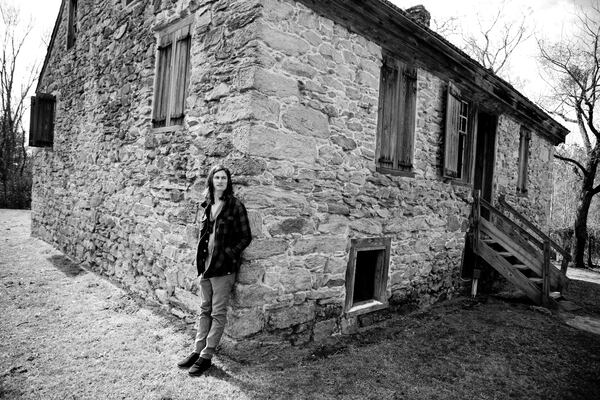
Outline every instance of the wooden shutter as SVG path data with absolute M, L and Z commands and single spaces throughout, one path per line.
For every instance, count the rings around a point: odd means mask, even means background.
M 398 76 L 398 70 L 394 64 L 391 64 L 389 58 L 384 58 L 384 63 L 381 69 L 378 124 L 378 135 L 379 139 L 378 152 L 379 157 L 378 162 L 381 167 L 388 168 L 393 168 L 396 139 L 393 120 L 397 94 L 396 87 Z
M 191 35 L 191 29 L 189 20 L 184 20 L 173 27 L 171 31 L 159 36 L 156 68 L 155 87 L 153 106 L 153 127 L 162 127 L 183 123 L 185 106 L 186 90 L 189 78 Z
M 528 167 L 529 149 L 529 145 L 531 133 L 527 128 L 521 127 L 520 132 L 519 153 L 518 170 L 517 191 L 523 193 L 527 193 L 527 175 Z
M 155 89 L 153 107 L 153 125 L 156 127 L 161 127 L 166 125 L 169 104 L 170 84 L 171 68 L 172 46 L 171 42 L 163 45 L 158 50 L 157 71 L 155 81 Z
M 459 176 L 459 121 L 461 103 L 460 98 L 460 92 L 456 86 L 450 81 L 448 85 L 447 98 L 445 133 L 444 138 L 445 142 L 444 153 L 444 167 L 443 176 L 448 177 L 455 178 Z
M 40 94 L 31 97 L 30 121 L 29 144 L 30 147 L 52 147 L 53 143 L 55 103 L 55 97 L 48 94 Z
M 67 44 L 67 50 L 74 46 L 77 34 L 77 0 L 69 0 L 69 10 L 68 21 Z
M 183 118 L 184 114 L 185 101 L 189 67 L 190 47 L 191 38 L 190 37 L 190 27 L 186 26 L 177 32 L 175 39 L 175 44 L 176 42 L 172 75 L 173 73 L 173 81 L 171 103 L 172 104 L 170 118 L 179 120 Z M 179 121 L 176 123 L 180 123 L 183 121 Z
M 403 115 L 399 143 L 400 143 L 397 154 L 399 168 L 406 170 L 412 169 L 413 165 L 414 145 L 415 132 L 416 110 L 417 76 L 416 68 L 407 66 L 403 67 L 403 90 L 402 95 L 404 99 L 403 104 L 399 110 Z
M 378 166 L 384 169 L 399 170 L 408 170 L 412 168 L 414 148 L 414 131 L 416 112 L 416 69 L 408 66 L 390 56 L 385 56 L 381 71 L 378 122 L 378 137 L 377 146 Z

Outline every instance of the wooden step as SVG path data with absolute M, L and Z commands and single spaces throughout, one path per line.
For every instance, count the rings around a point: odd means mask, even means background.
M 498 256 L 499 255 L 506 258 L 507 257 L 512 257 L 515 255 L 511 252 L 505 251 L 501 252 L 498 252 Z
M 528 280 L 535 284 L 541 285 L 543 281 L 543 279 L 539 277 L 528 277 Z
M 510 282 L 523 291 L 531 299 L 537 304 L 542 304 L 541 288 L 526 278 L 519 269 L 514 267 L 506 258 L 499 256 L 500 253 L 494 250 L 486 244 L 480 241 L 478 248 L 478 255 L 488 262 L 489 265 L 495 269 L 501 274 Z M 512 255 L 512 253 L 507 254 Z
M 530 269 L 529 267 L 523 264 L 513 264 L 512 266 L 517 269 L 523 271 L 523 270 L 527 270 Z

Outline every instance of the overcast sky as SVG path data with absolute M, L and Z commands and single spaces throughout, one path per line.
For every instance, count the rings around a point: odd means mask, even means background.
M 445 0 L 390 0 L 401 8 L 407 8 L 417 4 L 422 4 L 432 14 L 432 18 L 439 23 L 452 17 L 456 17 L 463 30 L 475 29 L 477 20 L 485 20 L 502 7 L 503 14 L 516 19 L 523 14 L 528 14 L 528 23 L 536 32 L 536 36 L 553 40 L 559 40 L 561 35 L 568 34 L 574 20 L 576 11 L 578 7 L 588 8 L 594 0 L 459 0 L 453 1 Z M 38 64 L 42 64 L 46 49 L 45 45 L 40 39 L 45 36 L 49 37 L 60 8 L 61 0 L 3 0 L 21 7 L 21 15 L 23 23 L 32 22 L 34 28 L 25 52 L 28 65 L 37 60 Z M 521 47 L 513 60 L 512 73 L 518 75 L 525 83 L 524 94 L 535 100 L 538 92 L 543 92 L 535 62 L 537 51 L 534 36 Z M 458 38 L 447 37 L 457 44 Z

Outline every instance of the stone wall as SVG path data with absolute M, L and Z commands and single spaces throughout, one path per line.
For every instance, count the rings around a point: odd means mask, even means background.
M 248 45 L 248 29 L 261 10 L 259 3 L 250 1 L 162 1 L 159 8 L 149 7 L 149 0 L 139 0 L 126 7 L 118 0 L 79 1 L 79 31 L 74 49 L 66 50 L 67 15 L 64 11 L 40 90 L 55 94 L 57 98 L 54 148 L 37 151 L 33 205 L 33 233 L 54 244 L 71 256 L 116 279 L 141 296 L 175 306 L 172 310 L 182 316 L 198 308 L 196 272 L 193 262 L 198 228 L 196 224 L 198 207 L 206 173 L 211 164 L 227 155 L 225 163 L 231 165 L 240 186 L 246 185 L 245 177 L 262 172 L 263 166 L 233 149 L 232 132 L 249 118 L 245 113 L 255 112 L 247 107 L 228 112 L 228 105 L 237 102 L 257 108 L 257 102 L 249 102 L 245 97 L 245 74 L 258 61 L 253 47 Z M 194 16 L 190 85 L 186 105 L 187 114 L 184 125 L 170 130 L 152 130 L 151 120 L 156 41 L 155 31 L 190 15 Z
M 536 132 L 532 132 L 529 148 L 529 156 L 527 176 L 527 194 L 521 194 L 517 192 L 517 187 L 519 156 L 520 124 L 512 118 L 504 115 L 499 120 L 497 135 L 497 144 L 498 148 L 495 172 L 496 176 L 495 191 L 498 195 L 505 194 L 507 201 L 544 231 L 549 232 L 550 212 L 553 189 L 553 170 L 554 164 L 553 160 L 554 148 L 551 143 L 541 138 Z
M 471 187 L 448 182 L 441 178 L 446 83 L 425 70 L 418 70 L 415 178 L 382 175 L 375 171 L 375 144 L 381 48 L 295 2 L 275 0 L 162 1 L 156 9 L 143 0 L 124 8 L 119 1 L 80 1 L 81 27 L 74 50 L 65 50 L 66 21 L 61 24 L 42 84 L 43 89 L 58 96 L 54 149 L 36 151 L 33 209 L 33 233 L 57 246 L 72 257 L 121 282 L 136 293 L 190 320 L 199 306 L 194 253 L 198 231 L 197 218 L 200 195 L 208 168 L 217 161 L 232 167 L 236 191 L 248 207 L 254 238 L 238 277 L 227 335 L 238 339 L 266 332 L 284 336 L 298 343 L 354 331 L 373 317 L 344 315 L 345 283 L 350 238 L 391 237 L 392 245 L 387 294 L 392 305 L 409 302 L 425 305 L 453 294 L 462 287 L 458 274 L 470 206 Z M 152 93 L 155 56 L 155 30 L 189 15 L 193 16 L 190 83 L 184 126 L 169 130 L 151 128 Z M 518 123 L 501 116 L 498 143 L 497 192 L 510 192 L 516 183 L 518 144 Z M 536 155 L 551 146 L 532 138 L 529 210 L 542 222 L 548 207 L 544 194 L 550 189 L 548 160 Z

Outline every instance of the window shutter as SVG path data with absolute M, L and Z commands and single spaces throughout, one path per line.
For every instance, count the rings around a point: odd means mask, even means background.
M 189 33 L 185 36 L 177 39 L 176 44 L 173 74 L 174 80 L 172 91 L 172 98 L 171 119 L 180 119 L 184 117 L 184 112 L 189 62 L 190 38 Z
M 70 0 L 69 3 L 68 29 L 67 36 L 67 50 L 74 46 L 77 34 L 77 11 L 78 7 L 77 0 Z
M 415 134 L 417 75 L 416 68 L 407 65 L 391 56 L 384 56 L 381 72 L 377 137 L 377 165 L 384 170 L 411 170 L 413 165 L 414 143 Z
M 523 127 L 522 126 L 520 132 L 519 155 L 518 175 L 517 186 L 517 190 L 522 193 L 527 193 L 527 173 L 528 169 L 529 147 L 531 132 Z
M 446 177 L 457 178 L 459 173 L 458 169 L 459 151 L 459 119 L 461 103 L 460 98 L 460 93 L 457 87 L 451 82 L 449 82 L 448 87 L 445 132 L 444 165 L 443 175 Z
M 379 135 L 379 157 L 378 161 L 381 166 L 387 168 L 394 168 L 394 157 L 396 145 L 396 134 L 394 116 L 398 112 L 395 112 L 396 108 L 398 94 L 396 90 L 399 72 L 395 63 L 392 63 L 390 58 L 385 58 L 381 69 L 380 92 L 380 100 L 378 129 Z
M 156 68 L 154 97 L 153 102 L 153 127 L 157 128 L 179 124 L 183 122 L 186 94 L 186 89 L 189 79 L 191 36 L 191 28 L 190 19 L 179 21 L 169 32 L 159 35 Z
M 48 94 L 40 94 L 31 97 L 30 121 L 29 144 L 30 147 L 52 147 L 53 143 L 54 120 L 55 104 L 55 97 Z
M 153 106 L 153 123 L 155 127 L 161 127 L 166 125 L 167 114 L 168 112 L 168 104 L 170 89 L 170 79 L 172 48 L 173 47 L 170 43 L 158 48 L 157 75 L 156 73 L 155 92 Z
M 415 130 L 416 110 L 417 74 L 416 68 L 412 67 L 404 66 L 403 73 L 403 90 L 401 94 L 404 99 L 402 107 L 399 109 L 403 117 L 403 123 L 400 128 L 401 132 L 399 140 L 398 167 L 402 169 L 412 169 L 413 162 Z

